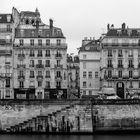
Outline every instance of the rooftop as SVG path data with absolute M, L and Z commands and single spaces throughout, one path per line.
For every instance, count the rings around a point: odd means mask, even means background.
M 0 23 L 11 23 L 12 21 L 12 15 L 10 14 L 0 14 Z
M 122 25 L 122 28 L 114 28 L 114 26 L 112 23 L 111 28 L 109 24 L 108 24 L 107 28 L 107 32 L 106 37 L 140 37 L 140 28 L 129 28 L 127 27 L 126 29 L 126 25 L 124 22 Z

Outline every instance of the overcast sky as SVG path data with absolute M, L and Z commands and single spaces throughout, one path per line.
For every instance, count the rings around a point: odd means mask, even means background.
M 106 27 L 108 23 L 110 24 L 114 24 L 115 27 L 121 27 L 121 25 L 124 21 L 126 24 L 126 26 L 132 27 L 136 27 L 140 28 L 140 0 L 0 0 L 1 4 L 0 5 L 0 13 L 11 13 L 12 9 L 13 6 L 17 8 L 19 11 L 35 11 L 36 7 L 38 8 L 41 15 L 42 21 L 47 24 L 49 24 L 49 18 L 52 18 L 54 21 L 54 26 L 62 28 L 63 33 L 66 37 L 68 45 L 68 53 L 73 53 L 77 54 L 77 48 L 81 46 L 81 42 L 84 37 L 94 37 L 94 35 L 97 40 L 101 34 L 102 33 L 106 31 Z

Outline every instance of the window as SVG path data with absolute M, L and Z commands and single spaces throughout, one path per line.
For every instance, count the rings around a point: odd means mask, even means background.
M 92 95 L 92 90 L 89 90 L 89 95 Z
M 34 71 L 30 71 L 30 78 L 34 78 Z
M 112 56 L 112 50 L 108 50 L 108 55 L 109 57 Z
M 98 78 L 98 72 L 95 72 L 95 78 Z
M 60 60 L 57 60 L 57 66 L 60 66 Z
M 10 97 L 10 90 L 6 90 L 6 97 Z
M 122 54 L 122 50 L 118 50 L 118 57 L 122 57 L 123 55 Z
M 19 82 L 19 87 L 22 88 L 24 88 L 24 82 L 22 81 Z
M 8 79 L 10 78 L 6 79 L 6 87 L 10 87 L 10 79 Z
M 59 81 L 56 82 L 56 87 L 60 88 L 61 86 L 61 82 Z
M 118 60 L 118 67 L 122 67 L 122 60 Z
M 42 85 L 42 81 L 38 81 L 38 87 L 41 87 Z
M 10 25 L 7 25 L 7 31 L 11 31 L 11 29 Z
M 19 76 L 23 77 L 22 76 L 24 75 L 23 71 L 19 71 Z
M 42 65 L 42 60 L 38 60 L 38 65 Z
M 84 71 L 83 74 L 83 78 L 86 78 L 86 71 Z
M 84 59 L 86 59 L 86 55 L 84 53 L 83 58 Z
M 46 81 L 46 87 L 49 88 L 50 86 L 50 82 L 48 81 Z
M 86 90 L 83 90 L 83 95 L 86 95 Z
M 59 71 L 57 71 L 57 77 L 61 77 L 61 72 Z
M 42 40 L 40 38 L 38 41 L 38 45 L 42 45 Z
M 110 70 L 108 70 L 108 77 L 111 78 L 112 76 L 112 71 Z
M 129 78 L 132 78 L 133 74 L 133 72 L 131 71 L 129 71 Z
M 131 80 L 130 83 L 129 88 L 133 88 L 133 84 Z
M 139 89 L 140 87 L 140 81 L 139 83 Z
M 122 71 L 118 71 L 118 77 L 121 78 L 122 78 Z
M 35 31 L 32 31 L 31 34 L 32 37 L 36 36 L 35 35 Z
M 34 24 L 35 22 L 33 18 L 31 21 L 31 24 Z
M 46 71 L 46 78 L 50 78 L 50 71 Z
M 131 59 L 130 58 L 128 67 L 133 67 L 133 60 Z
M 29 20 L 27 18 L 26 20 L 26 24 L 29 24 Z
M 133 51 L 131 50 L 129 50 L 129 54 L 128 55 L 129 57 L 133 57 Z
M 109 59 L 108 62 L 108 67 L 112 67 L 112 60 Z
M 46 50 L 46 57 L 50 57 L 50 50 Z
M 38 35 L 38 37 L 41 37 L 42 33 L 42 30 L 39 30 Z
M 33 46 L 34 46 L 34 40 L 32 38 L 30 41 L 30 45 Z
M 86 69 L 86 62 L 83 62 L 83 69 Z
M 42 76 L 42 71 L 38 71 L 38 75 L 41 76 Z
M 57 45 L 60 46 L 61 44 L 61 40 L 59 38 L 57 41 Z
M 83 84 L 83 88 L 86 88 L 86 81 L 84 81 Z
M 25 40 L 21 39 L 20 38 L 19 43 L 22 47 L 24 45 L 24 41 Z
M 89 72 L 88 74 L 89 78 L 92 78 L 92 72 Z
M 41 57 L 42 57 L 42 50 L 38 50 L 38 55 L 36 56 Z
M 50 40 L 46 40 L 46 45 L 50 45 Z
M 34 57 L 35 55 L 34 54 L 34 50 L 30 50 L 30 57 Z
M 49 67 L 50 67 L 50 60 L 46 60 L 46 65 L 44 66 Z
M 33 67 L 34 67 L 34 60 L 30 60 L 30 66 Z

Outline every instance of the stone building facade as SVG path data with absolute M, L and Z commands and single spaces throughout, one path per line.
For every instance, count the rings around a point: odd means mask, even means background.
M 0 99 L 9 99 L 13 98 L 13 91 L 12 76 L 13 78 L 12 70 L 13 66 L 12 68 L 13 63 L 12 58 L 12 43 L 13 35 L 12 37 L 13 25 L 13 21 L 12 14 L 0 14 Z
M 37 8 L 35 12 L 27 11 L 21 11 L 19 16 L 18 14 L 16 15 L 20 17 L 20 21 L 15 30 L 15 36 L 13 48 L 13 60 L 14 64 L 13 69 L 14 79 L 13 77 L 14 91 L 14 99 L 50 99 L 67 98 L 67 48 L 66 39 L 63 34 L 61 29 L 53 26 L 53 20 L 50 19 L 50 24 L 48 25 L 44 24 L 41 20 L 39 12 Z
M 82 47 L 79 48 L 79 52 L 80 68 L 80 95 L 82 96 L 97 95 L 98 92 L 100 88 L 100 42 L 101 41 L 90 38 L 90 39 L 85 38 L 82 42 Z
M 114 25 L 111 25 L 111 28 L 108 24 L 107 30 L 108 29 L 106 34 L 102 39 L 101 43 L 102 47 L 101 54 L 101 87 L 113 87 L 115 90 L 117 95 L 121 98 L 127 98 L 128 94 L 139 93 L 140 93 L 140 43 L 140 29 L 138 28 L 130 28 L 126 27 L 125 23 L 123 23 L 121 28 L 114 28 Z

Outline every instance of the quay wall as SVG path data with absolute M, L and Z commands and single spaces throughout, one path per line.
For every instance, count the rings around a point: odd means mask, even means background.
M 6 130 L 6 129 L 24 122 L 29 120 L 38 116 L 42 116 L 47 117 L 45 116 L 51 115 L 52 118 L 49 120 L 50 125 L 53 125 L 50 123 L 54 122 L 58 125 L 64 119 L 65 122 L 69 122 L 73 125 L 71 131 L 81 132 L 80 131 L 92 132 L 95 130 L 105 130 L 134 129 L 140 129 L 140 106 L 138 101 L 133 101 L 131 104 L 129 101 L 128 105 L 126 101 L 123 105 L 123 101 L 119 102 L 113 101 L 95 102 L 83 101 L 85 102 L 74 101 L 64 102 L 66 101 L 52 102 L 41 102 L 39 101 L 35 102 L 33 101 L 29 103 L 30 102 L 12 102 L 4 101 L 0 102 L 0 127 L 2 130 Z M 41 130 L 45 132 L 45 128 Z M 31 125 L 34 127 L 34 124 Z

